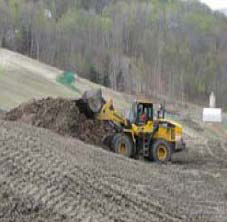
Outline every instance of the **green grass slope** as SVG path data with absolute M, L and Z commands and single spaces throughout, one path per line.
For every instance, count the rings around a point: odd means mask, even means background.
M 70 87 L 58 81 L 60 76 L 63 74 L 63 71 L 53 67 L 47 65 L 17 53 L 4 49 L 0 49 L 0 108 L 4 110 L 8 110 L 22 103 L 32 99 L 37 99 L 50 96 L 53 97 L 61 97 L 76 98 L 80 96 L 84 91 L 92 89 L 102 88 L 103 94 L 106 99 L 113 98 L 115 106 L 123 111 L 134 98 L 125 94 L 120 93 L 93 83 L 83 78 L 75 77 L 75 81 L 70 85 Z
M 4 49 L 0 49 L 0 106 L 2 109 L 7 110 L 31 99 L 36 98 L 40 98 L 49 96 L 56 97 L 60 96 L 63 97 L 74 97 L 74 92 L 66 87 L 56 82 L 56 78 L 61 72 L 60 70 L 50 67 L 39 62 L 26 57 L 16 53 Z

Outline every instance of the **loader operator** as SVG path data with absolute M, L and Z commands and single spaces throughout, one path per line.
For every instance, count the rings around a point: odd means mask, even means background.
M 140 117 L 140 121 L 144 123 L 147 121 L 147 117 L 146 113 L 142 113 Z

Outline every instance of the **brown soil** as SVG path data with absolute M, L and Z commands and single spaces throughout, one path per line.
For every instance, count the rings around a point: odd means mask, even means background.
M 22 122 L 38 127 L 49 129 L 61 135 L 66 136 L 74 137 L 91 144 L 98 145 L 102 145 L 103 136 L 112 133 L 112 128 L 108 124 L 94 119 L 90 119 L 84 114 L 82 109 L 77 106 L 77 101 L 60 98 L 55 99 L 51 98 L 45 98 L 47 99 L 36 100 L 23 104 L 17 107 L 6 113 L 3 119 L 10 121 L 18 121 Z
M 88 145 L 70 137 L 75 137 L 92 144 L 100 144 L 102 136 L 112 130 L 102 123 L 88 118 L 80 111 L 75 101 L 47 98 L 22 105 L 4 115 L 4 119 L 14 121 L 10 122 L 0 120 L 0 222 L 20 221 L 55 222 L 62 221 L 66 222 L 83 221 L 99 222 L 110 221 L 138 221 L 207 222 L 226 222 L 227 214 L 227 195 L 226 191 L 227 177 L 227 145 L 225 140 L 217 140 L 207 137 L 206 130 L 200 131 L 200 125 L 190 120 L 186 122 L 192 132 L 187 137 L 187 151 L 175 154 L 171 163 L 161 165 L 149 162 L 130 159 L 103 150 L 97 147 Z M 51 132 L 51 130 L 65 136 L 63 137 Z M 38 128 L 29 125 L 39 126 Z
M 107 152 L 99 148 L 85 144 L 79 140 L 63 137 L 41 128 L 37 128 L 18 122 L 5 122 L 0 120 L 0 222 L 27 222 L 31 221 L 40 222 L 63 222 L 86 221 L 97 222 L 116 221 L 129 222 L 162 221 L 179 222 L 183 221 L 198 222 L 226 222 L 227 212 L 226 190 L 227 178 L 227 146 L 218 142 L 208 141 L 202 145 L 199 140 L 189 146 L 187 155 L 176 158 L 173 163 L 160 165 L 148 162 L 137 161 Z

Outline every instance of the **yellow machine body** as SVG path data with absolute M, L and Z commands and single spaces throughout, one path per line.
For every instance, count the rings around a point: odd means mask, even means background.
M 97 115 L 97 119 L 104 121 L 110 121 L 117 125 L 121 131 L 128 135 L 132 140 L 135 147 L 137 148 L 138 144 L 138 138 L 142 141 L 145 136 L 150 137 L 150 140 L 153 141 L 161 140 L 166 142 L 171 145 L 173 151 L 177 152 L 182 150 L 186 147 L 183 141 L 183 131 L 181 125 L 173 121 L 162 118 L 153 119 L 154 115 L 153 114 L 152 119 L 148 120 L 145 122 L 140 124 L 131 122 L 127 119 L 121 116 L 113 107 L 113 102 L 110 98 L 110 100 L 104 104 L 101 110 Z M 153 108 L 153 103 L 145 101 L 136 101 L 133 106 L 136 107 L 138 104 Z
M 153 103 L 145 100 L 141 101 L 137 101 L 133 103 L 130 112 L 129 118 L 124 117 L 116 110 L 114 108 L 112 99 L 106 102 L 102 95 L 101 89 L 97 90 L 86 91 L 80 100 L 77 100 L 77 105 L 88 117 L 109 122 L 115 130 L 113 135 L 108 135 L 102 140 L 115 152 L 130 157 L 135 157 L 141 154 L 145 157 L 147 157 L 157 162 L 166 162 L 171 160 L 172 153 L 180 151 L 185 149 L 185 144 L 183 141 L 183 131 L 181 125 L 173 121 L 165 119 L 165 111 L 161 106 L 157 113 L 156 117 Z

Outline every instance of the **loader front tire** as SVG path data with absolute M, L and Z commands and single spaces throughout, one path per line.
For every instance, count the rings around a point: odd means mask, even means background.
M 128 157 L 132 157 L 134 153 L 134 150 L 132 141 L 130 137 L 125 134 L 119 134 L 121 133 L 114 135 L 112 142 L 112 148 L 114 152 L 125 156 Z

